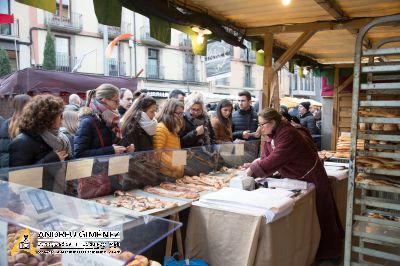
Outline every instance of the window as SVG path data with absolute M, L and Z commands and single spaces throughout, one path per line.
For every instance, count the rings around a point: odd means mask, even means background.
M 251 66 L 249 65 L 245 65 L 245 72 L 244 83 L 244 87 L 252 87 L 251 80 Z
M 0 3 L 0 13 L 5 14 L 10 14 L 10 4 L 9 0 L 1 0 Z M 11 25 L 13 24 L 0 24 L 0 34 L 3 35 L 11 35 Z
M 148 49 L 148 54 L 147 73 L 147 77 L 150 78 L 160 78 L 159 67 L 159 50 L 155 49 Z
M 56 16 L 62 17 L 65 18 L 70 18 L 70 0 L 56 0 Z
M 190 53 L 185 53 L 185 62 L 184 69 L 183 77 L 184 75 L 184 80 L 189 81 L 195 81 L 195 64 L 194 62 L 195 58 L 194 54 Z
M 70 39 L 66 37 L 55 36 L 55 40 L 56 60 L 56 69 L 62 71 L 70 71 L 71 66 L 70 61 Z

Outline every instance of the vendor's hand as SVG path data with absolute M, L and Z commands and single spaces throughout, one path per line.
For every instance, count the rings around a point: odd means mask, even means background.
M 126 152 L 126 147 L 123 146 L 113 145 L 114 150 L 115 154 L 120 154 L 124 152 L 125 150 Z
M 68 156 L 68 153 L 65 151 L 59 151 L 55 153 L 57 154 L 57 157 L 58 155 L 60 161 L 64 161 Z
M 197 136 L 205 134 L 204 133 L 204 127 L 202 124 L 200 127 L 199 125 L 196 129 Z
M 253 173 L 250 167 L 248 169 L 247 167 L 246 174 L 248 176 L 252 176 L 253 174 Z
M 251 132 L 247 130 L 245 131 L 243 131 L 242 135 L 243 139 L 247 139 L 251 137 L 253 135 L 249 133 Z
M 131 153 L 133 153 L 135 150 L 135 145 L 134 144 L 130 144 L 130 145 L 126 147 L 126 152 Z
M 244 163 L 241 168 L 242 169 L 248 169 L 251 165 L 251 163 Z

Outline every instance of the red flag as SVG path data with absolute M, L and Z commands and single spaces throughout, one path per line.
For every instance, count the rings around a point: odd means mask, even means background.
M 7 24 L 14 23 L 14 16 L 12 13 L 11 15 L 7 14 L 0 14 L 0 24 Z

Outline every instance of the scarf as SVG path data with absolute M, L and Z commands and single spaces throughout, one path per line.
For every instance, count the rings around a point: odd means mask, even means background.
M 147 114 L 148 113 L 142 112 L 141 113 L 141 117 L 139 123 L 139 124 L 144 131 L 150 136 L 156 135 L 155 134 L 156 130 L 158 121 L 154 118 L 151 120 Z
M 204 133 L 202 136 L 198 136 L 200 137 L 199 141 L 201 144 L 201 146 L 205 145 L 209 145 L 211 144 L 210 133 L 208 127 L 208 117 L 204 114 L 198 117 L 194 118 L 191 116 L 189 112 L 185 112 L 185 115 L 194 126 L 197 127 L 203 125 L 204 127 Z
M 100 101 L 96 99 L 92 99 L 90 103 L 90 107 L 94 112 L 97 115 L 106 123 L 106 126 L 112 130 L 117 138 L 117 139 L 121 139 L 122 135 L 119 126 L 119 122 L 120 118 L 119 114 L 117 110 L 113 110 L 109 107 Z
M 68 153 L 69 157 L 72 157 L 72 150 L 71 145 L 68 138 L 65 134 L 58 130 L 49 130 L 42 133 L 41 136 L 46 143 L 56 152 L 61 151 L 65 151 Z

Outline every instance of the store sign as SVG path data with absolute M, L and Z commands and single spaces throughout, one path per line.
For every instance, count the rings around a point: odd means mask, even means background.
M 168 98 L 169 96 L 169 92 L 163 91 L 148 90 L 146 94 L 149 96 L 151 96 L 157 98 Z
M 214 41 L 207 44 L 207 53 L 205 61 L 207 81 L 215 80 L 227 77 L 231 75 L 231 49 L 230 45 L 222 41 L 220 42 Z
M 62 254 L 62 261 L 61 261 L 63 266 L 111 266 L 109 265 L 117 266 L 121 266 L 125 264 L 125 262 L 113 258 L 109 256 L 104 255 L 90 254 Z

